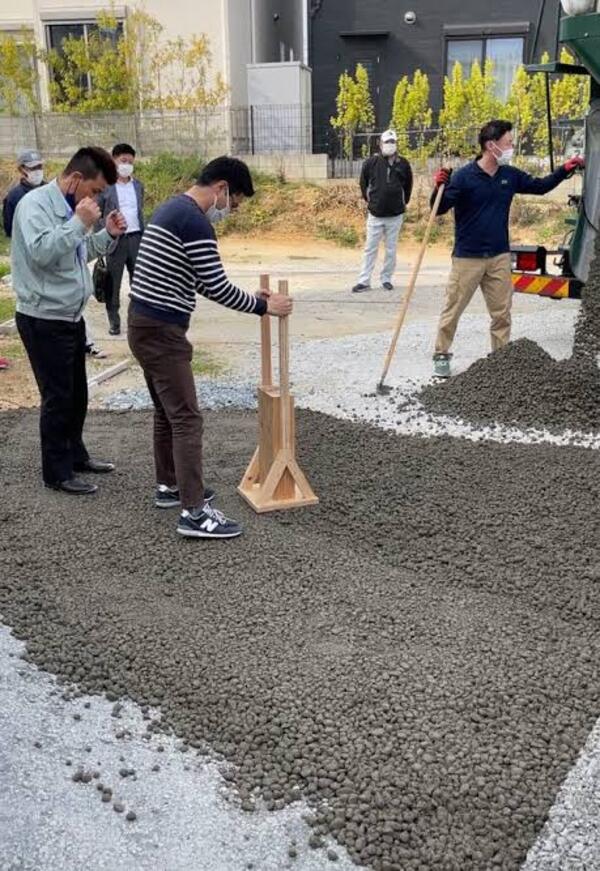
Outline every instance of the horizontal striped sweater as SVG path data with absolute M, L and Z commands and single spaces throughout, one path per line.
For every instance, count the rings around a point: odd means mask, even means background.
M 226 276 L 218 250 L 213 228 L 201 209 L 191 197 L 183 194 L 173 197 L 157 208 L 144 231 L 136 262 L 130 294 L 135 309 L 161 320 L 187 325 L 195 308 L 197 294 L 237 311 L 260 315 L 265 314 L 267 307 L 266 301 L 246 292 L 232 284 Z

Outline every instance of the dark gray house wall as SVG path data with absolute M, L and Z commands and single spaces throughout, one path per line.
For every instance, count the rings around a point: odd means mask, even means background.
M 497 52 L 506 47 L 514 52 L 522 39 L 523 59 L 527 62 L 535 40 L 542 0 L 497 0 L 489 4 L 478 0 L 308 0 L 310 27 L 310 65 L 313 71 L 314 144 L 317 151 L 326 150 L 329 132 L 329 118 L 334 114 L 339 75 L 345 70 L 353 71 L 358 62 L 365 64 L 369 71 L 379 131 L 389 124 L 395 86 L 399 79 L 419 68 L 429 76 L 434 109 L 440 108 L 443 83 L 449 50 L 453 56 L 482 47 L 482 52 Z M 546 49 L 554 57 L 559 0 L 547 0 L 537 39 L 536 58 Z M 416 23 L 406 23 L 405 14 L 415 12 Z M 494 39 L 505 39 L 505 43 L 490 43 Z

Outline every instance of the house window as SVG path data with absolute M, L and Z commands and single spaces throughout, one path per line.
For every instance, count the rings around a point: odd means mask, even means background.
M 29 114 L 39 100 L 39 95 L 33 32 L 22 29 L 18 31 L 12 30 L 0 31 L 0 41 L 8 40 L 15 44 L 20 70 L 13 70 L 13 87 L 7 87 L 4 93 L 0 98 L 0 113 L 17 114 Z M 17 85 L 16 78 L 20 80 Z
M 472 64 L 477 60 L 482 66 L 488 60 L 492 61 L 494 66 L 495 88 L 496 96 L 504 102 L 508 97 L 514 76 L 519 66 L 523 63 L 524 43 L 524 37 L 487 37 L 478 39 L 449 39 L 447 43 L 447 61 L 446 72 L 449 77 L 456 63 L 460 63 L 465 77 L 470 75 Z
M 48 48 L 55 51 L 59 55 L 63 54 L 63 45 L 65 40 L 71 37 L 77 39 L 83 38 L 86 42 L 93 33 L 98 33 L 104 38 L 110 39 L 115 43 L 123 31 L 123 22 L 118 22 L 116 28 L 112 29 L 101 28 L 96 21 L 53 23 L 46 25 L 46 38 Z M 89 91 L 93 88 L 90 76 L 86 74 L 82 79 L 81 86 Z

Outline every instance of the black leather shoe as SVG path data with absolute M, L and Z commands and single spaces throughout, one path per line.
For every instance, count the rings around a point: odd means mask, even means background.
M 91 458 L 83 463 L 77 464 L 74 465 L 74 470 L 81 473 L 111 473 L 115 468 L 114 463 L 99 461 Z
M 97 486 L 77 478 L 73 478 L 53 484 L 46 484 L 45 486 L 52 489 L 74 495 L 91 495 L 97 491 Z

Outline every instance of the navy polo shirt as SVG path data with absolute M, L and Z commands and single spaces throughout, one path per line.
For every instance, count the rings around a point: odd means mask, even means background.
M 562 167 L 544 178 L 536 178 L 513 166 L 500 166 L 492 177 L 478 165 L 476 160 L 452 173 L 448 186 L 444 192 L 438 214 L 444 214 L 454 207 L 455 225 L 455 244 L 453 253 L 454 257 L 471 258 L 494 257 L 510 251 L 509 236 L 509 215 L 513 197 L 517 194 L 544 195 L 559 185 L 569 175 Z

